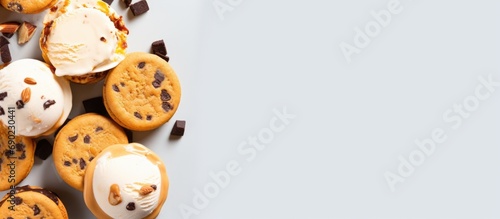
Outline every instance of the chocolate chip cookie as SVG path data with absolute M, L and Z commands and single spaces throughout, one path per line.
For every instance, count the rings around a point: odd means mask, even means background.
M 128 143 L 127 137 L 122 128 L 111 120 L 103 116 L 93 113 L 88 113 L 76 117 L 69 121 L 60 131 L 57 135 L 54 141 L 53 154 L 54 163 L 57 171 L 63 180 L 68 184 L 74 188 L 81 191 L 83 190 L 83 180 L 87 164 L 91 161 L 105 148 L 114 144 L 124 144 Z
M 104 102 L 107 110 L 111 117 L 120 125 L 128 129 L 138 131 L 143 131 L 155 129 L 169 121 L 176 111 L 180 103 L 181 91 L 180 83 L 176 74 L 172 68 L 167 62 L 155 55 L 142 52 L 135 52 L 127 55 L 125 59 L 115 68 L 109 73 L 105 81 L 103 91 Z
M 0 0 L 0 4 L 5 8 L 8 10 L 20 13 L 28 14 L 32 14 L 42 12 L 42 11 L 51 7 L 56 4 L 58 0 L 35 0 L 37 1 L 31 0 Z
M 56 194 L 48 190 L 39 187 L 26 185 L 28 186 L 17 187 L 8 192 L 0 202 L 0 217 L 9 219 L 26 218 L 62 219 L 68 219 L 68 215 L 65 206 Z

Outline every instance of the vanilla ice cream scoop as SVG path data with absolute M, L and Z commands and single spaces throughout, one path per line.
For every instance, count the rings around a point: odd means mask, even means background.
M 22 59 L 11 63 L 0 70 L 0 119 L 4 125 L 14 125 L 16 128 L 16 135 L 32 137 L 36 137 L 50 134 L 55 131 L 57 127 L 61 125 L 70 113 L 72 106 L 72 95 L 69 83 L 66 79 L 55 77 L 48 65 L 40 61 L 32 59 Z
M 156 218 L 167 196 L 169 183 L 166 173 L 165 167 L 159 157 L 150 150 L 142 145 L 135 143 L 124 145 L 120 144 L 110 146 L 103 150 L 89 165 L 86 171 L 84 181 L 84 199 L 87 206 L 97 218 L 118 218 L 125 219 L 148 218 Z
M 100 0 L 62 0 L 47 13 L 44 19 L 44 27 L 40 41 L 40 45 L 44 59 L 55 67 L 55 74 L 58 76 L 65 76 L 70 80 L 79 83 L 86 83 L 90 82 L 77 77 L 88 77 L 99 80 L 103 75 L 102 73 L 114 67 L 124 59 L 127 45 L 126 40 L 128 32 L 123 23 L 122 17 L 117 15 L 109 5 Z M 98 78 L 95 74 L 99 74 Z

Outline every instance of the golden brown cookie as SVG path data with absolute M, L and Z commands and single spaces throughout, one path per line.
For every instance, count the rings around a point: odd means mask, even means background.
M 155 129 L 167 122 L 174 114 L 179 106 L 181 94 L 181 89 L 179 81 L 176 74 L 169 64 L 158 56 L 152 54 L 141 52 L 135 52 L 127 55 L 123 61 L 109 73 L 105 81 L 103 91 L 104 102 L 107 110 L 111 117 L 120 125 L 130 130 L 143 131 Z
M 122 128 L 111 120 L 103 116 L 93 113 L 88 113 L 76 117 L 70 120 L 59 132 L 54 140 L 53 155 L 54 163 L 57 171 L 63 180 L 68 184 L 74 188 L 81 191 L 83 190 L 83 179 L 87 165 L 91 161 L 105 148 L 114 144 L 123 144 L 128 143 L 127 137 Z
M 18 136 L 14 136 L 15 132 L 15 128 L 12 126 L 6 127 L 0 124 L 0 192 L 18 184 L 27 177 L 31 170 L 34 162 L 34 149 L 35 145 L 34 142 L 31 138 Z
M 51 7 L 56 4 L 58 0 L 0 0 L 0 4 L 5 8 L 8 10 L 20 13 L 28 14 L 32 14 L 42 12 L 42 11 Z
M 68 219 L 66 208 L 62 202 L 56 194 L 48 190 L 39 187 L 26 185 L 27 186 L 17 187 L 12 189 L 4 196 L 0 202 L 0 219 L 23 219 L 27 218 L 62 219 Z

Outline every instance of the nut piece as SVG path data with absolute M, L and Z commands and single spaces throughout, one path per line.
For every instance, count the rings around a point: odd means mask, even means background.
M 120 195 L 120 190 L 118 185 L 116 184 L 112 184 L 110 187 L 110 192 L 108 198 L 108 200 L 111 205 L 115 206 L 121 203 L 122 201 L 122 199 Z
M 142 186 L 139 192 L 140 195 L 147 195 L 155 190 L 150 186 L 148 185 L 144 185 L 146 186 Z
M 29 41 L 33 36 L 35 32 L 36 28 L 36 26 L 30 23 L 25 21 L 26 22 L 23 22 L 19 29 L 18 36 L 18 44 L 23 44 Z
M 31 89 L 28 87 L 24 89 L 21 94 L 21 100 L 25 103 L 29 102 L 31 95 Z
M 42 122 L 41 119 L 40 119 L 36 117 L 32 116 L 33 121 L 37 124 L 40 124 Z
M 26 77 L 24 80 L 25 83 L 31 85 L 35 85 L 37 84 L 36 80 L 30 77 Z
M 15 33 L 18 29 L 20 26 L 20 24 L 16 22 L 7 22 L 0 24 L 0 32 L 4 34 L 10 35 Z

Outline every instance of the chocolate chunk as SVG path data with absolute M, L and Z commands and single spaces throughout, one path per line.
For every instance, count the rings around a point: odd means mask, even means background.
M 168 102 L 163 102 L 162 105 L 162 107 L 165 112 L 169 112 L 172 108 L 171 104 Z
M 75 165 L 76 164 L 78 163 L 78 160 L 75 158 L 73 158 L 72 161 Z
M 134 116 L 137 118 L 142 120 L 142 117 L 140 113 L 136 112 L 134 112 Z
M 131 3 L 131 0 L 122 0 L 127 8 L 128 7 L 129 7 Z
M 128 129 L 124 129 L 124 131 L 127 137 L 128 141 L 129 142 L 133 142 L 133 133 L 132 131 Z
M 125 83 L 124 82 L 120 82 L 121 87 L 125 87 Z
M 91 137 L 89 135 L 85 135 L 83 140 L 85 144 L 90 144 Z
M 35 152 L 35 156 L 39 157 L 40 159 L 45 160 L 51 155 L 53 149 L 53 145 L 46 139 L 42 139 L 37 142 Z
M 169 56 L 167 56 L 157 52 L 158 53 L 153 53 L 158 56 L 167 62 L 169 62 Z
M 98 126 L 95 130 L 95 132 L 98 132 L 103 130 L 104 129 L 100 126 Z
M 80 161 L 79 165 L 81 170 L 82 168 L 82 170 L 85 169 L 86 165 L 86 164 L 85 160 L 82 159 L 84 158 L 80 158 L 79 162 Z
M 86 113 L 96 113 L 102 115 L 106 117 L 109 117 L 109 115 L 106 109 L 104 104 L 103 97 L 101 96 L 97 97 L 96 97 L 82 101 L 83 104 L 85 109 Z
M 147 115 L 146 120 L 151 121 L 152 120 L 152 116 L 151 115 Z
M 71 119 L 67 118 L 61 126 L 55 131 L 54 136 L 54 137 L 57 136 L 57 135 L 59 132 Z
M 20 100 L 16 101 L 17 110 L 18 109 L 20 109 L 24 108 L 24 102 L 21 100 Z
M 106 38 L 105 37 L 101 37 L 100 40 L 100 41 L 105 42 L 106 42 Z
M 151 186 L 151 189 L 152 187 L 155 191 L 157 188 L 157 186 L 153 184 L 149 186 Z
M 12 11 L 18 12 L 22 12 L 23 10 L 23 8 L 21 4 L 17 2 L 13 1 L 12 1 L 8 3 L 7 8 L 8 9 Z
M 9 216 L 9 217 L 6 218 L 8 219 L 15 219 Z
M 3 153 L 9 158 L 13 157 L 12 156 L 13 154 L 14 156 L 15 152 L 14 150 L 7 150 Z
M 8 44 L 6 44 L 0 47 L 0 53 L 1 59 L 3 63 L 7 63 L 11 61 L 12 59 L 10 52 L 10 50 Z
M 0 106 L 0 116 L 5 115 L 5 113 L 4 109 Z
M 114 0 L 102 0 L 105 2 L 109 5 L 111 5 L 113 1 Z
M 71 166 L 71 162 L 69 161 L 64 161 L 64 165 L 67 166 Z
M 130 10 L 131 10 L 133 15 L 136 16 L 140 15 L 148 11 L 149 9 L 149 8 L 148 4 L 146 0 L 142 0 L 130 5 L 129 4 Z
M 76 136 L 69 136 L 68 139 L 70 142 L 75 142 L 78 138 L 78 134 L 74 135 Z
M 18 158 L 19 160 L 23 160 L 26 159 L 26 154 L 24 150 L 22 153 Z
M 171 97 L 167 91 L 166 89 L 162 89 L 161 92 L 161 93 L 160 97 L 162 101 L 168 101 L 172 98 Z
M 44 110 L 45 110 L 56 103 L 55 100 L 47 100 L 43 105 Z
M 90 163 L 94 158 L 95 157 L 90 157 L 89 160 Z
M 162 82 L 164 81 L 165 77 L 161 71 L 159 70 L 157 70 L 154 75 L 155 80 L 152 83 L 153 87 L 155 88 L 159 88 Z
M 34 213 L 34 216 L 38 215 L 40 212 L 40 210 L 36 204 L 35 204 L 32 209 L 33 209 Z
M 133 202 L 129 202 L 126 207 L 127 210 L 131 211 L 135 210 L 135 203 Z
M 7 92 L 4 92 L 0 93 L 0 101 L 3 101 L 6 96 L 7 98 L 8 93 Z
M 16 149 L 16 151 L 24 151 L 26 146 L 21 142 L 20 143 L 16 143 L 15 145 Z
M 141 69 L 145 67 L 145 62 L 141 62 L 138 64 L 138 68 Z
M 172 129 L 171 134 L 171 135 L 178 136 L 182 136 L 184 135 L 185 127 L 186 122 L 183 120 L 176 120 L 176 121 Z
M 119 88 L 118 87 L 115 83 L 114 85 L 113 83 L 112 88 L 115 92 L 120 92 Z
M 151 46 L 153 55 L 158 53 L 162 55 L 167 55 L 167 52 L 165 44 L 163 40 L 156 40 L 158 41 L 154 41 Z
M 9 42 L 4 36 L 0 36 L 0 47 L 5 45 L 8 44 L 9 44 Z
M 23 199 L 21 197 L 17 196 L 13 199 L 15 205 L 20 205 L 22 203 Z
M 154 80 L 152 83 L 153 87 L 155 88 L 159 88 L 161 86 L 161 82 L 157 81 L 159 80 Z

